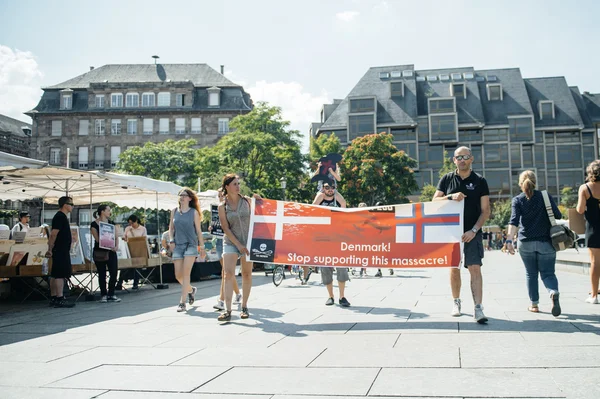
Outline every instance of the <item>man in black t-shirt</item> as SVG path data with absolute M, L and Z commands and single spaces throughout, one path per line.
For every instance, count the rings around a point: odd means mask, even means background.
M 48 250 L 45 257 L 52 258 L 52 266 L 50 283 L 51 293 L 50 307 L 67 308 L 74 307 L 75 303 L 70 303 L 66 301 L 63 295 L 64 279 L 71 277 L 71 263 L 70 254 L 72 239 L 69 221 L 67 215 L 73 210 L 73 201 L 71 197 L 63 197 L 59 198 L 58 204 L 60 208 L 53 218 L 52 223 L 52 228 L 48 242 Z
M 482 304 L 482 281 L 481 268 L 484 252 L 481 228 L 490 216 L 489 189 L 486 180 L 480 175 L 472 171 L 471 167 L 473 160 L 471 150 L 467 147 L 458 147 L 454 154 L 453 161 L 457 167 L 456 171 L 447 174 L 440 179 L 433 201 L 447 200 L 464 201 L 464 233 L 462 237 L 464 244 L 464 266 L 469 270 L 471 278 L 471 289 L 475 306 L 474 313 L 474 319 L 481 324 L 486 323 L 488 319 L 484 316 Z M 450 273 L 451 290 L 454 300 L 452 316 L 461 316 L 461 302 L 460 297 L 461 281 L 460 268 L 451 268 Z

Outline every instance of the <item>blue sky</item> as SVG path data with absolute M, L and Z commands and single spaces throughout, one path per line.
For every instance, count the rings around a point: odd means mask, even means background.
M 588 0 L 569 2 L 552 0 L 454 1 L 333 0 L 273 1 L 154 1 L 72 1 L 0 0 L 0 12 L 4 21 L 0 28 L 0 113 L 28 121 L 22 113 L 36 105 L 43 86 L 55 84 L 86 72 L 90 67 L 113 63 L 152 63 L 151 55 L 158 54 L 162 63 L 207 63 L 217 70 L 222 63 L 230 80 L 244 85 L 255 101 L 265 100 L 282 107 L 293 127 L 307 134 L 309 121 L 317 121 L 320 106 L 331 99 L 345 97 L 370 66 L 414 64 L 416 69 L 469 66 L 479 69 L 520 67 L 524 77 L 565 76 L 569 85 L 578 85 L 581 91 L 600 92 L 598 40 L 600 36 L 600 2 Z

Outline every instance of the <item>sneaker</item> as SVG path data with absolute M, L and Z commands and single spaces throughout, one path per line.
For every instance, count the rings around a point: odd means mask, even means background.
M 196 287 L 192 287 L 192 291 L 189 293 L 188 294 L 188 302 L 190 305 L 191 307 L 195 301 L 195 295 L 197 291 L 197 289 Z
M 51 297 L 49 303 L 49 307 L 54 307 L 56 301 L 56 297 Z
M 451 315 L 452 316 L 456 317 L 461 316 L 461 300 L 457 298 L 458 299 L 454 299 L 453 304 Z
M 382 273 L 380 269 L 378 269 L 377 273 L 373 276 L 377 277 L 382 277 Z
M 348 301 L 345 297 L 342 297 L 339 301 L 340 306 L 345 307 L 350 307 L 350 303 Z
M 54 307 L 57 308 L 71 308 L 75 307 L 76 304 L 71 302 L 69 302 L 63 297 L 61 298 L 57 298 L 55 301 Z
M 241 303 L 242 299 L 242 293 L 238 293 L 240 294 L 236 294 L 234 299 L 233 302 L 235 304 L 237 304 Z M 221 301 L 220 301 L 221 303 L 223 302 Z M 222 309 L 221 309 L 219 310 L 224 310 Z
M 101 297 L 100 302 L 102 303 L 106 303 L 107 301 L 107 296 L 105 295 Z
M 390 275 L 394 275 L 394 270 L 393 269 L 389 269 L 389 271 Z
M 361 268 L 359 275 L 361 277 L 363 277 L 363 273 L 364 273 L 362 269 Z
M 177 308 L 177 312 L 185 312 L 186 310 L 186 304 L 184 303 L 180 303 Z
M 217 304 L 214 305 L 213 308 L 220 311 L 223 311 L 225 307 L 224 306 L 224 302 L 223 300 L 219 300 L 218 299 Z
M 555 292 L 551 294 L 552 306 L 551 312 L 554 317 L 558 317 L 561 313 L 561 309 L 559 301 L 559 292 Z
M 328 299 L 325 304 L 326 306 L 330 306 L 334 305 L 335 301 L 334 303 L 334 298 L 328 298 Z
M 483 311 L 483 307 L 480 305 L 476 305 L 474 311 L 474 317 L 475 321 L 480 324 L 484 324 L 487 323 L 488 319 L 484 314 Z
M 137 290 L 140 288 L 136 285 L 132 287 L 132 290 Z
M 107 299 L 108 302 L 115 303 L 121 302 L 121 299 L 116 296 L 112 295 L 114 296 L 108 296 Z
M 592 304 L 598 304 L 599 302 L 597 296 L 591 297 L 591 296 L 587 298 L 585 302 Z

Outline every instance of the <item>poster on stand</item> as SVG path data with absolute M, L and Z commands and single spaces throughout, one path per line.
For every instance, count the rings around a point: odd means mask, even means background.
M 79 237 L 79 230 L 78 226 L 70 226 L 71 230 L 72 239 L 71 248 L 70 252 L 71 264 L 74 265 L 84 264 L 84 258 L 80 240 Z
M 79 235 L 82 249 L 85 259 L 92 260 L 91 253 L 91 245 L 93 245 L 93 237 L 91 236 L 90 227 L 79 227 Z
M 114 225 L 107 223 L 99 222 L 99 248 L 111 250 L 116 247 L 116 230 Z

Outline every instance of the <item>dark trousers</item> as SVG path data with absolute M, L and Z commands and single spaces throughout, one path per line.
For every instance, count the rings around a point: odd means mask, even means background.
M 136 269 L 127 269 L 125 270 L 121 270 L 119 274 L 118 286 L 122 286 L 123 283 L 125 279 L 129 279 L 131 273 L 133 273 L 133 287 L 137 287 L 139 282 L 140 277 Z
M 104 296 L 113 296 L 114 294 L 117 278 L 118 261 L 116 253 L 113 251 L 109 251 L 109 258 L 107 262 L 97 262 L 96 266 L 98 274 L 98 282 L 100 287 L 101 295 Z M 107 294 L 106 278 L 107 268 L 110 275 L 108 287 L 108 292 Z

